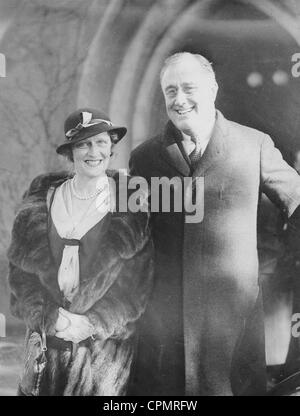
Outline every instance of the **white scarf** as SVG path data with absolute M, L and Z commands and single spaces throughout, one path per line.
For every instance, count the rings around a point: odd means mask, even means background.
M 82 212 L 82 216 L 74 223 L 72 212 L 72 198 L 71 179 L 65 182 L 57 188 L 51 208 L 51 214 L 52 220 L 58 233 L 61 238 L 79 240 L 111 210 L 111 202 L 109 184 L 107 175 L 100 179 L 103 190 L 100 193 L 91 203 L 87 210 Z M 58 273 L 58 283 L 61 290 L 70 302 L 78 289 L 80 276 L 79 267 L 79 245 L 68 245 L 66 244 L 63 251 L 62 258 Z

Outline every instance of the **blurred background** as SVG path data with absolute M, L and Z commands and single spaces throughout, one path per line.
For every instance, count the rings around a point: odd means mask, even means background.
M 114 122 L 128 127 L 127 138 L 120 143 L 113 167 L 127 167 L 130 150 L 160 130 L 166 120 L 163 99 L 158 82 L 160 68 L 166 56 L 178 51 L 188 51 L 202 53 L 213 63 L 219 85 L 218 107 L 226 117 L 269 133 L 288 161 L 296 150 L 300 148 L 300 119 L 298 115 L 300 99 L 300 79 L 292 75 L 292 56 L 300 51 L 300 1 L 296 0 L 28 0 L 0 0 L 0 53 L 4 54 L 6 62 L 6 76 L 0 78 L 0 316 L 6 320 L 6 338 L 0 330 L 0 395 L 13 394 L 19 367 L 20 343 L 24 329 L 9 313 L 9 293 L 6 282 L 7 264 L 5 255 L 9 242 L 15 207 L 25 189 L 37 174 L 60 169 L 63 163 L 55 153 L 56 145 L 63 140 L 63 122 L 67 115 L 76 108 L 85 105 L 97 107 L 109 113 Z

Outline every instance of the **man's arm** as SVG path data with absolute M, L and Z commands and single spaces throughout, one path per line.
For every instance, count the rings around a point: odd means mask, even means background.
M 284 161 L 279 150 L 275 148 L 274 144 L 270 137 L 266 135 L 263 141 L 261 149 L 261 171 L 262 191 L 278 206 L 282 209 L 287 219 L 287 229 L 285 237 L 289 249 L 295 254 L 300 257 L 300 175 Z
M 262 190 L 277 206 L 283 210 L 288 219 L 290 218 L 300 203 L 300 175 L 284 161 L 280 152 L 275 146 L 273 142 L 269 136 L 265 135 L 261 148 L 261 186 Z

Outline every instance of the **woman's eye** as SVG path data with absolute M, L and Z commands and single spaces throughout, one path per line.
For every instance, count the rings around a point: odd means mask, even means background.
M 87 144 L 88 143 L 77 143 L 76 145 L 75 143 L 75 148 L 80 149 L 84 149 L 88 147 Z

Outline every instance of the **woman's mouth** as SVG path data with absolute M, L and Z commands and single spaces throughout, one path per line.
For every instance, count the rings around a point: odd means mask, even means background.
M 99 166 L 102 162 L 102 160 L 98 159 L 96 160 L 85 160 L 85 163 L 90 167 L 95 167 Z

